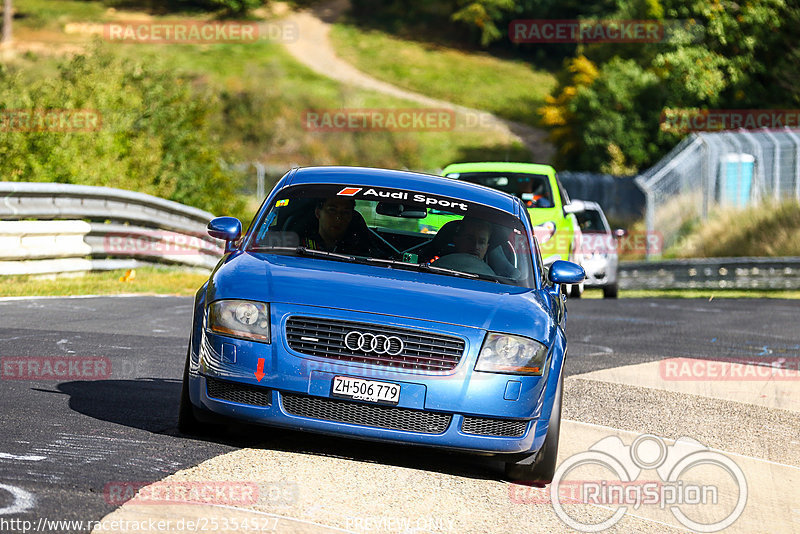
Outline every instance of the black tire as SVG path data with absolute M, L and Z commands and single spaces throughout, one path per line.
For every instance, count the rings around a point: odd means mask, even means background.
M 505 476 L 511 480 L 522 481 L 533 486 L 542 487 L 551 483 L 556 469 L 560 427 L 560 420 L 562 404 L 563 372 L 559 381 L 549 422 L 548 430 L 542 447 L 535 456 L 533 463 L 524 463 L 531 459 L 529 457 L 517 462 L 506 462 L 505 467 Z
M 568 289 L 567 296 L 568 298 L 581 299 L 584 288 L 584 284 L 582 282 L 581 284 L 577 284 L 567 285 Z
M 608 285 L 603 287 L 603 294 L 604 298 L 614 299 L 618 298 L 618 284 L 614 283 L 616 284 Z
M 187 356 L 183 375 L 183 379 L 178 418 L 178 431 L 184 434 L 197 435 L 211 435 L 221 428 L 222 421 L 216 422 L 222 417 L 209 413 L 206 417 L 198 418 L 198 414 L 203 415 L 203 410 L 194 406 L 191 402 L 188 383 L 189 377 L 189 353 L 187 350 Z

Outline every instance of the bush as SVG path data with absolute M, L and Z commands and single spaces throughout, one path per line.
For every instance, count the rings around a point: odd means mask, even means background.
M 180 0 L 181 4 L 212 10 L 220 10 L 224 16 L 244 16 L 254 9 L 259 7 L 264 4 L 264 0 Z
M 237 196 L 239 185 L 234 177 L 223 171 L 217 140 L 211 132 L 210 123 L 220 107 L 218 99 L 200 80 L 156 68 L 146 61 L 119 58 L 98 44 L 89 52 L 61 62 L 54 77 L 29 79 L 7 68 L 0 69 L 0 107 L 7 109 L 95 109 L 103 122 L 97 131 L 7 131 L 0 138 L 0 173 L 4 180 L 54 182 L 107 186 L 147 193 L 187 204 L 219 214 L 240 214 L 243 203 Z

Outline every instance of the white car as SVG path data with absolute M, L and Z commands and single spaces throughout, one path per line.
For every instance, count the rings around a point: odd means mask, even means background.
M 602 287 L 604 298 L 618 298 L 618 253 L 617 240 L 625 235 L 625 230 L 611 231 L 609 224 L 599 204 L 589 201 L 573 200 L 574 204 L 580 203 L 584 206 L 582 211 L 576 211 L 575 215 L 578 220 L 582 236 L 580 247 L 580 263 L 584 268 L 586 274 L 585 287 Z

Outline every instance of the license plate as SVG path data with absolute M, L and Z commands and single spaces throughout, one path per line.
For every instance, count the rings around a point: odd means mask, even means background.
M 367 380 L 357 378 L 341 376 L 337 376 L 333 378 L 332 389 L 332 395 L 336 397 L 340 397 L 377 403 L 397 404 L 399 401 L 401 386 L 397 384 Z

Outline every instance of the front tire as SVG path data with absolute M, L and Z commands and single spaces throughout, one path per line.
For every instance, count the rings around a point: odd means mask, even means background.
M 212 435 L 217 431 L 221 429 L 225 422 L 223 418 L 194 406 L 191 401 L 189 393 L 189 362 L 190 354 L 188 350 L 183 376 L 183 380 L 178 417 L 178 431 L 184 434 L 195 435 Z M 199 418 L 198 414 L 205 417 Z
M 197 434 L 201 433 L 202 427 L 202 423 L 196 418 L 189 394 L 189 361 L 190 355 L 188 351 L 184 370 L 178 417 L 178 429 L 181 433 L 188 434 Z
M 603 294 L 604 298 L 613 299 L 618 298 L 618 285 L 617 283 L 609 285 L 603 287 Z
M 549 421 L 548 429 L 543 446 L 536 454 L 533 463 L 524 463 L 529 457 L 519 462 L 506 462 L 505 467 L 505 476 L 511 480 L 526 482 L 534 486 L 541 487 L 551 483 L 556 469 L 560 427 L 560 420 L 562 404 L 563 372 L 559 381 Z
M 585 282 L 582 282 L 578 284 L 573 284 L 568 286 L 568 292 L 567 294 L 568 298 L 580 299 L 584 290 Z

